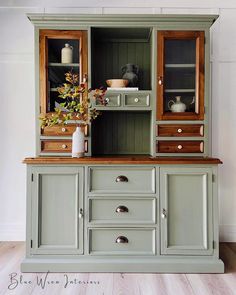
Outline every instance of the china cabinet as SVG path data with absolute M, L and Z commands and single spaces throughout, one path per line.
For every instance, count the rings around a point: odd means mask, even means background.
M 37 119 L 36 157 L 23 160 L 27 165 L 27 242 L 26 257 L 22 263 L 22 271 L 27 272 L 53 271 L 58 272 L 153 272 L 220 273 L 224 271 L 224 264 L 219 258 L 219 234 L 217 182 L 217 166 L 222 161 L 211 157 L 211 123 L 210 70 L 210 28 L 218 16 L 210 15 L 70 15 L 31 14 L 27 16 L 35 27 L 35 54 L 36 116 L 51 114 L 61 101 L 56 90 L 64 81 L 65 72 L 72 71 L 80 75 L 80 82 L 93 89 L 101 87 L 108 88 L 105 94 L 106 105 L 101 105 L 99 100 L 91 100 L 91 107 L 99 110 L 102 115 L 84 128 L 86 157 L 77 159 L 71 157 L 71 139 L 77 123 L 73 119 L 65 125 L 58 125 L 41 129 Z M 135 77 L 127 87 L 119 88 L 106 87 L 106 80 L 123 78 L 125 69 L 135 69 Z M 69 55 L 62 58 L 62 51 Z

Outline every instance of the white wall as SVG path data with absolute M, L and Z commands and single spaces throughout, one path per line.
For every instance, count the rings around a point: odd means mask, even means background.
M 160 0 L 118 0 L 102 0 L 98 1 L 92 0 L 61 0 L 57 1 L 49 0 L 0 0 L 0 107 L 1 129 L 0 160 L 0 240 L 25 240 L 25 217 L 26 171 L 25 167 L 21 162 L 25 157 L 35 156 L 34 76 L 33 53 L 34 48 L 33 27 L 24 14 L 29 12 L 62 13 L 143 13 L 150 14 L 159 13 L 220 14 L 219 18 L 212 28 L 212 77 L 213 113 L 213 155 L 220 158 L 225 163 L 220 167 L 219 184 L 220 210 L 220 236 L 222 241 L 236 241 L 236 164 L 234 152 L 236 152 L 236 118 L 235 114 L 236 108 L 236 1 L 232 0 L 223 1 L 219 0 Z

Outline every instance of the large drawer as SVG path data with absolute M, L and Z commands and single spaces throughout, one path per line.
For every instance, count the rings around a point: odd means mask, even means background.
M 158 141 L 157 144 L 157 152 L 162 153 L 203 153 L 204 151 L 204 145 L 203 141 Z
M 125 197 L 121 198 L 113 197 L 108 198 L 104 197 L 99 198 L 94 198 L 89 200 L 89 221 L 94 224 L 113 224 L 117 223 L 124 224 L 155 224 L 156 220 L 156 198 L 144 197 L 145 198 Z
M 173 137 L 171 136 L 178 137 L 202 137 L 204 134 L 204 125 L 200 124 L 172 124 L 164 124 L 162 125 L 158 125 L 157 128 L 157 136 L 164 137 Z
M 94 228 L 89 230 L 89 254 L 102 255 L 155 255 L 155 228 Z
M 143 193 L 151 194 L 155 193 L 155 167 L 133 167 L 135 168 L 127 167 L 110 167 L 112 168 L 104 167 L 90 167 L 89 170 L 89 192 L 94 193 L 128 193 L 145 194 Z

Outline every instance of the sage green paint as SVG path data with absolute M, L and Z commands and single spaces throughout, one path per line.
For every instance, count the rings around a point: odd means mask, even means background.
M 161 220 L 162 233 L 161 238 L 161 253 L 166 255 L 170 254 L 185 255 L 212 255 L 213 251 L 212 218 L 212 170 L 208 168 L 188 168 L 190 167 L 180 168 L 169 167 L 167 168 L 160 168 L 160 196 L 161 200 L 160 213 L 162 215 L 164 210 L 166 211 L 166 217 L 162 216 Z
M 124 105 L 126 106 L 141 107 L 145 107 L 150 105 L 150 98 L 149 94 L 141 93 L 134 94 L 130 93 L 132 94 L 125 94 L 124 97 Z
M 89 253 L 95 255 L 155 255 L 155 228 L 125 228 L 97 228 L 89 229 Z M 128 239 L 128 243 L 117 243 L 116 241 L 119 236 L 123 236 Z
M 153 194 L 155 193 L 155 168 L 153 167 L 125 168 L 127 167 L 91 167 L 89 170 L 89 192 L 93 194 L 97 194 L 102 193 L 107 194 L 116 193 L 120 193 Z M 128 181 L 126 182 L 117 182 L 116 180 L 118 176 L 123 176 L 127 177 Z
M 33 247 L 31 251 L 32 254 L 83 254 L 83 219 L 78 219 L 78 213 L 81 207 L 83 211 L 83 168 L 71 167 L 69 168 L 63 167 L 33 167 L 32 170 L 32 210 L 33 210 L 32 221 L 34 230 L 33 233 Z

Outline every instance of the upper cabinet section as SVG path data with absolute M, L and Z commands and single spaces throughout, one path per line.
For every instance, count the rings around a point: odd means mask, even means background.
M 91 85 L 93 89 L 101 87 L 107 88 L 106 80 L 117 79 L 128 79 L 129 83 L 126 88 L 135 87 L 139 90 L 151 90 L 151 45 L 152 28 L 146 27 L 136 28 L 132 27 L 126 28 L 111 28 L 91 28 L 91 47 L 92 83 Z
M 204 120 L 204 31 L 159 31 L 157 34 L 157 103 L 157 120 Z
M 82 82 L 86 82 L 87 74 L 87 32 L 85 31 L 50 30 L 39 30 L 39 41 L 40 51 L 39 55 L 40 75 L 40 104 L 41 108 L 40 112 L 43 113 L 53 112 L 55 107 L 62 101 L 58 96 L 57 87 L 64 83 L 65 79 L 65 73 L 72 70 L 74 73 L 78 73 Z

